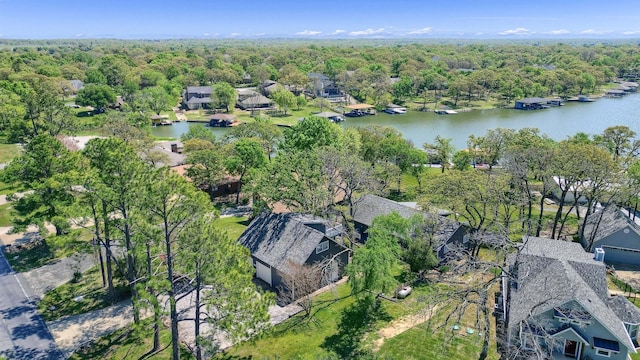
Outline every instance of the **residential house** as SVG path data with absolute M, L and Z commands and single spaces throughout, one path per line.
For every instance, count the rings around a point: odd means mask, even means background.
M 240 185 L 240 180 L 239 176 L 224 175 L 224 177 L 212 185 L 206 185 L 200 186 L 200 190 L 207 192 L 209 195 L 211 200 L 222 197 L 226 197 L 237 194 L 238 189 Z M 182 165 L 177 165 L 170 167 L 171 170 L 182 176 L 189 181 L 193 180 L 187 176 L 187 170 L 193 165 L 189 164 L 184 164 Z
M 271 96 L 273 93 L 277 88 L 279 84 L 276 82 L 272 80 L 267 80 L 263 82 L 262 82 L 259 87 L 260 88 L 263 95 L 267 96 Z
M 191 110 L 203 108 L 209 108 L 211 103 L 212 87 L 210 86 L 190 86 L 183 92 L 182 101 L 183 107 Z
M 345 95 L 339 90 L 334 81 L 330 80 L 326 75 L 318 73 L 309 73 L 308 76 L 310 80 L 312 88 L 310 95 L 314 97 L 331 98 L 340 98 Z
M 264 110 L 272 108 L 273 102 L 268 98 L 260 94 L 254 94 L 256 95 L 249 96 L 241 100 L 241 97 L 238 98 L 237 105 L 240 109 L 245 110 Z
M 458 222 L 443 216 L 427 213 L 401 203 L 375 195 L 367 194 L 359 198 L 355 203 L 353 218 L 356 235 L 360 242 L 365 243 L 368 236 L 367 230 L 371 225 L 375 217 L 382 215 L 388 215 L 395 212 L 404 218 L 409 218 L 415 215 L 419 215 L 424 217 L 426 223 L 432 225 L 435 232 L 434 236 L 438 244 L 436 248 L 437 255 L 439 260 L 445 260 L 458 249 L 466 244 L 469 238 L 463 226 Z
M 627 359 L 629 353 L 636 353 L 638 327 L 640 323 L 640 311 L 623 296 L 609 295 L 607 285 L 605 264 L 595 260 L 593 254 L 585 252 L 578 243 L 542 238 L 529 237 L 524 239 L 518 253 L 511 257 L 509 268 L 503 279 L 502 305 L 498 306 L 498 314 L 502 315 L 506 351 L 511 359 L 605 359 Z
M 252 97 L 260 94 L 255 89 L 255 88 L 236 88 L 236 91 L 238 95 L 238 102 L 242 101 L 250 97 Z
M 170 168 L 185 164 L 185 155 L 181 154 L 184 147 L 182 143 L 176 142 L 163 141 L 161 142 L 156 142 L 150 152 L 145 154 L 140 154 L 143 158 L 153 162 L 156 167 L 168 166 Z
M 604 262 L 608 264 L 617 264 L 640 265 L 640 226 L 634 220 L 629 217 L 625 211 L 615 206 L 611 205 L 590 215 L 587 221 L 584 225 L 584 235 L 581 242 L 585 250 L 595 253 L 598 248 L 604 250 Z
M 576 195 L 578 199 L 578 204 L 585 205 L 588 201 L 586 197 L 582 195 L 582 193 L 586 187 L 588 189 L 591 182 L 588 180 L 583 181 L 573 184 L 569 184 L 566 178 L 557 176 L 553 176 L 551 179 L 552 182 L 551 193 L 555 200 L 559 202 L 562 196 L 562 188 L 566 189 L 569 188 L 564 198 L 564 204 L 574 204 Z
M 254 220 L 240 237 L 239 242 L 250 250 L 252 263 L 256 268 L 256 277 L 275 289 L 279 289 L 284 286 L 283 277 L 292 271 L 291 264 L 310 265 L 332 259 L 333 266 L 327 267 L 327 276 L 332 282 L 341 278 L 344 272 L 344 268 L 348 262 L 348 249 L 335 240 L 342 234 L 342 226 L 314 216 L 296 213 L 285 213 L 277 214 L 264 212 Z

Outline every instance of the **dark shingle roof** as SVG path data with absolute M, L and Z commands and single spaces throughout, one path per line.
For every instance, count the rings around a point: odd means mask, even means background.
M 240 237 L 239 242 L 250 250 L 251 254 L 260 260 L 283 272 L 287 272 L 287 262 L 290 260 L 298 264 L 303 264 L 325 237 L 324 233 L 307 225 L 308 224 L 328 224 L 327 220 L 308 215 L 292 213 L 273 214 L 263 213 L 254 220 Z
M 615 206 L 609 206 L 604 209 L 596 212 L 590 216 L 584 226 L 584 238 L 589 240 L 593 239 L 593 244 L 596 244 L 600 240 L 628 226 L 631 227 L 640 237 L 640 227 L 617 207 Z
M 186 92 L 189 94 L 212 94 L 212 87 L 210 86 L 190 86 L 186 88 Z
M 192 96 L 194 97 L 190 97 L 187 101 L 187 103 L 192 104 L 206 104 L 211 103 L 211 98 L 209 97 L 205 97 L 199 98 L 201 97 Z
M 631 324 L 640 324 L 640 310 L 633 304 L 624 296 L 618 295 L 613 295 L 608 300 L 608 304 L 611 309 L 617 316 L 620 320 L 626 323 Z
M 381 215 L 388 215 L 395 211 L 404 218 L 409 218 L 414 215 L 418 214 L 423 216 L 425 220 L 430 221 L 436 220 L 437 222 L 435 238 L 442 246 L 462 225 L 456 221 L 443 217 L 420 211 L 386 198 L 370 194 L 366 194 L 358 199 L 354 207 L 353 221 L 370 226 L 375 217 Z
M 243 107 L 248 108 L 253 106 L 267 104 L 271 104 L 272 102 L 270 99 L 262 95 L 257 94 L 249 97 L 239 102 Z
M 529 237 L 525 241 L 513 267 L 515 285 L 511 288 L 508 325 L 512 328 L 516 327 L 531 315 L 535 316 L 553 308 L 576 302 L 587 311 L 614 336 L 629 349 L 634 348 L 621 321 L 609 306 L 610 299 L 606 283 L 606 269 L 604 263 L 593 260 L 593 254 L 585 252 L 580 244 L 576 243 L 550 239 Z

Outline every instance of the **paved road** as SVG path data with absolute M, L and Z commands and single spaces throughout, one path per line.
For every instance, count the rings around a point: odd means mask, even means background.
M 30 298 L 27 294 L 28 289 L 24 288 L 19 278 L 12 270 L 0 248 L 0 355 L 10 359 L 49 359 L 54 360 L 63 359 L 62 354 L 58 349 L 49 331 Z

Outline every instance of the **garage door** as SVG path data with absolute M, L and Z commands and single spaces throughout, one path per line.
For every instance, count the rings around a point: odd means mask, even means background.
M 604 262 L 608 264 L 614 264 L 618 263 L 621 264 L 640 265 L 640 251 L 636 251 L 617 248 L 611 248 L 606 246 L 602 246 L 605 252 Z
M 256 260 L 256 276 L 260 279 L 264 281 L 270 285 L 268 286 L 272 286 L 271 269 L 269 266 L 264 265 L 260 262 Z

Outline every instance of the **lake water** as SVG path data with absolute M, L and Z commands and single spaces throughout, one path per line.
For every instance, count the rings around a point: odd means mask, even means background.
M 507 109 L 477 110 L 450 115 L 438 115 L 432 112 L 416 112 L 410 111 L 403 115 L 391 115 L 381 112 L 376 115 L 356 118 L 347 118 L 341 125 L 345 127 L 380 125 L 395 127 L 409 140 L 419 147 L 426 142 L 432 142 L 437 135 L 453 139 L 453 143 L 458 149 L 465 148 L 468 136 L 472 134 L 482 136 L 487 130 L 499 127 L 517 129 L 528 127 L 538 128 L 543 133 L 558 141 L 579 132 L 594 134 L 600 133 L 609 126 L 626 125 L 640 135 L 640 94 L 633 94 L 620 98 L 602 98 L 590 103 L 567 102 L 563 107 L 552 107 L 542 110 L 527 111 Z M 178 137 L 187 130 L 191 124 L 182 122 L 169 126 L 153 128 L 152 133 L 157 136 L 165 136 Z M 218 136 L 222 136 L 229 129 L 221 128 L 210 128 Z

